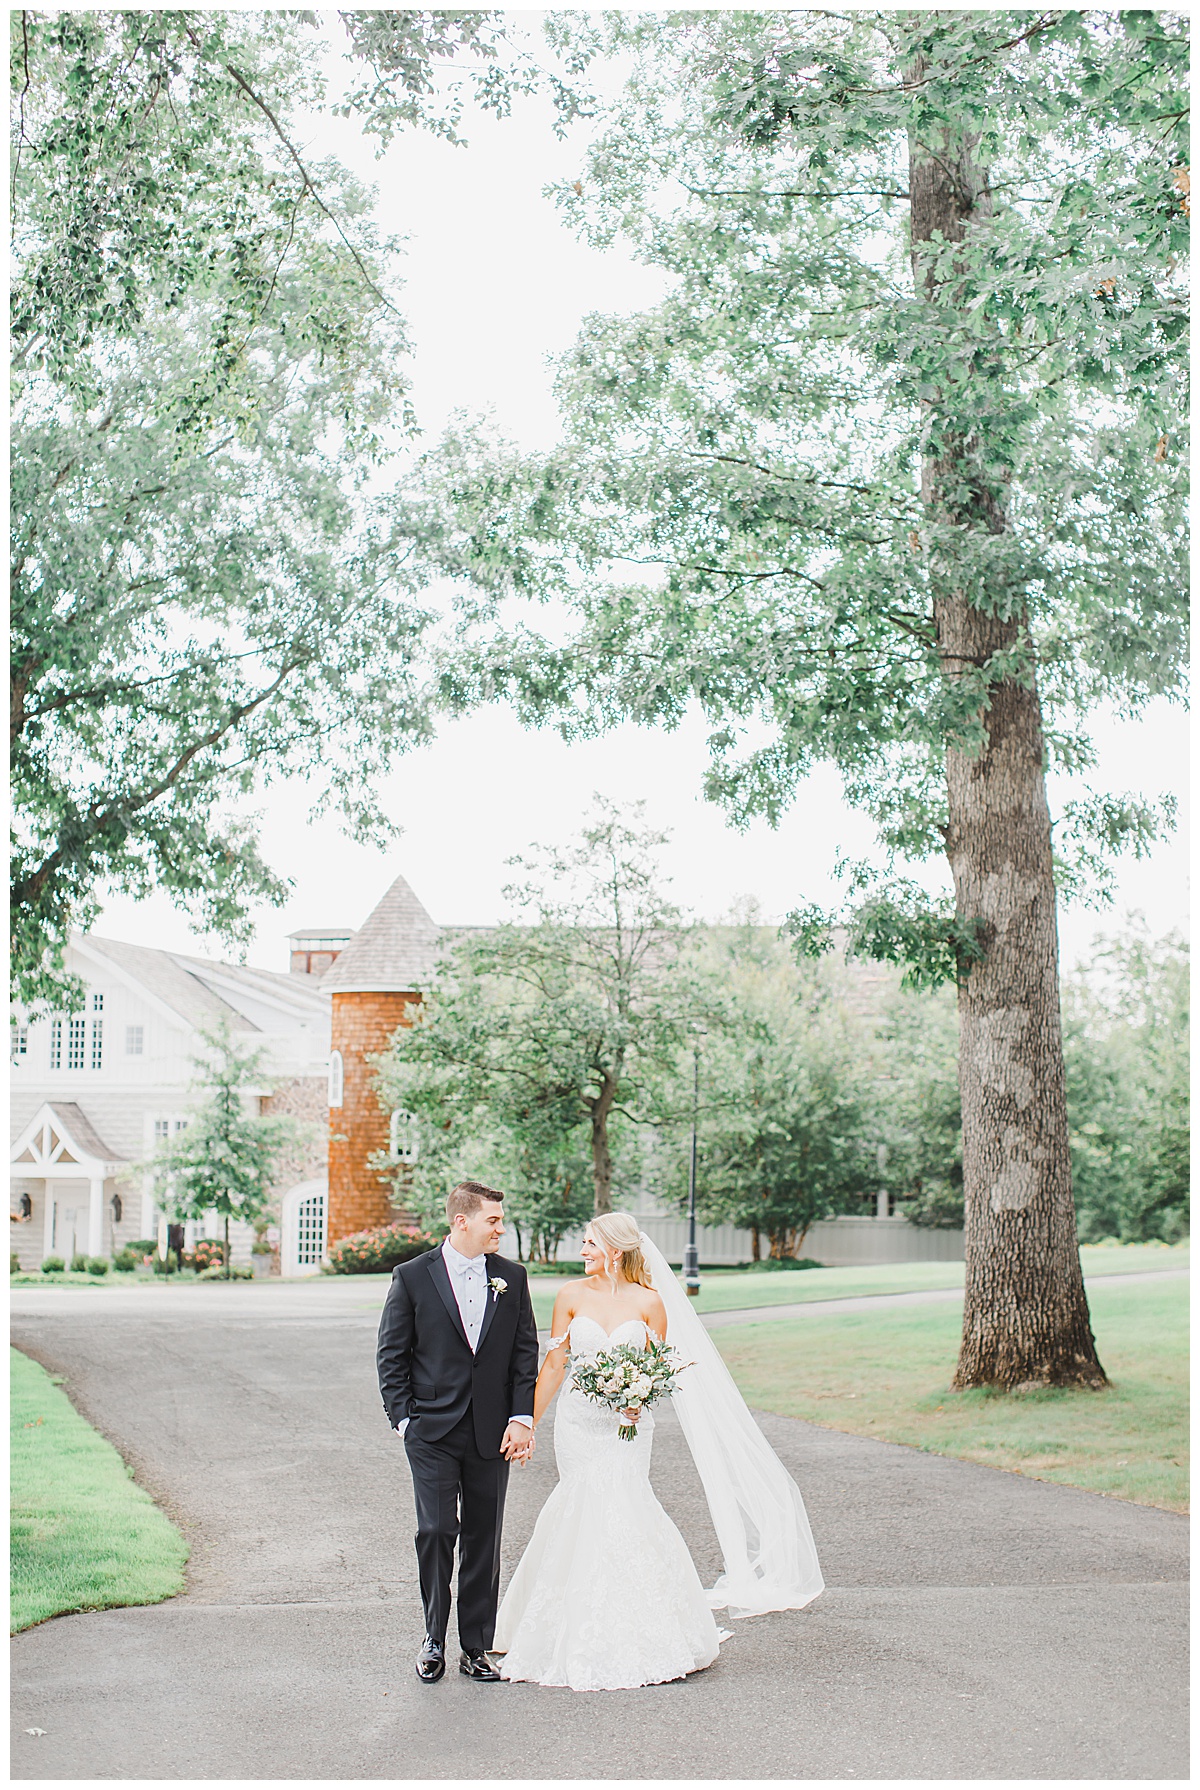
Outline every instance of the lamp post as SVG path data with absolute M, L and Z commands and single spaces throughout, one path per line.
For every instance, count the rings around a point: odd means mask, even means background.
M 696 1241 L 696 1199 L 699 1054 L 701 1034 L 696 1034 L 693 1045 L 694 1074 L 688 1209 L 688 1242 L 685 1250 L 683 1266 L 685 1286 L 689 1297 L 699 1296 L 701 1282 L 698 1267 L 698 1253 Z

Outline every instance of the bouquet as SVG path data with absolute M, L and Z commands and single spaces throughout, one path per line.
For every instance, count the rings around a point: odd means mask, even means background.
M 622 1343 L 572 1362 L 572 1383 L 584 1396 L 626 1418 L 618 1427 L 619 1439 L 636 1440 L 638 1419 L 645 1408 L 674 1391 L 678 1374 L 690 1364 L 682 1361 L 674 1348 L 651 1336 L 645 1347 Z

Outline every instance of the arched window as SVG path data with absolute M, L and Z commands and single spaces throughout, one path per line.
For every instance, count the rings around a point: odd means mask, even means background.
M 389 1132 L 389 1154 L 394 1160 L 406 1163 L 416 1162 L 418 1155 L 418 1141 L 415 1114 L 399 1109 L 391 1113 Z
M 328 1103 L 331 1108 L 343 1106 L 344 1068 L 342 1054 L 338 1051 L 332 1051 L 329 1062 Z

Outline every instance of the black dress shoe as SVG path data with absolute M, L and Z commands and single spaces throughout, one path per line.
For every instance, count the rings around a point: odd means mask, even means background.
M 423 1646 L 416 1663 L 416 1674 L 423 1683 L 435 1683 L 443 1677 L 446 1668 L 444 1644 L 430 1636 L 426 1636 Z
M 471 1679 L 482 1682 L 500 1682 L 500 1674 L 492 1664 L 486 1652 L 481 1649 L 464 1649 L 460 1656 L 460 1672 Z

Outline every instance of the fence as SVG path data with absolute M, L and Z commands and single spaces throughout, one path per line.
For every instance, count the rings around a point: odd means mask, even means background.
M 960 1229 L 930 1229 L 914 1226 L 902 1217 L 841 1217 L 812 1224 L 800 1255 L 828 1266 L 847 1266 L 916 1261 L 956 1261 L 964 1259 L 964 1232 Z M 732 1266 L 752 1260 L 752 1234 L 731 1225 L 696 1227 L 699 1258 L 702 1267 Z M 639 1223 L 671 1263 L 681 1264 L 688 1231 L 686 1219 L 655 1212 L 636 1213 Z M 558 1260 L 566 1268 L 577 1258 L 583 1231 L 566 1235 L 558 1251 Z M 509 1233 L 501 1247 L 515 1248 L 515 1239 Z

